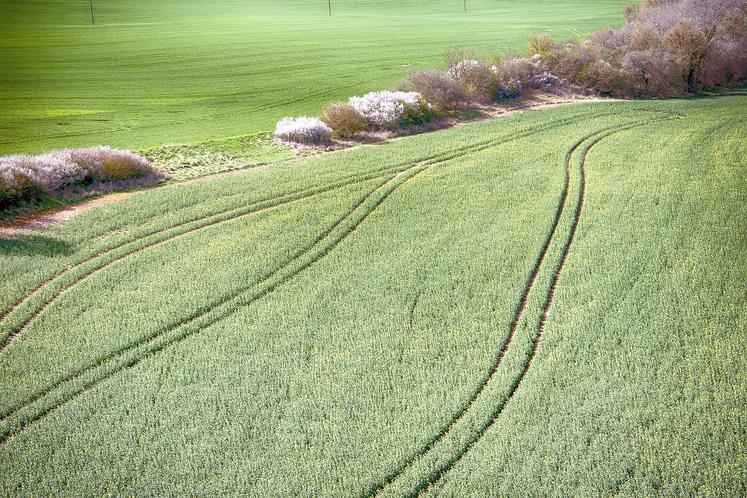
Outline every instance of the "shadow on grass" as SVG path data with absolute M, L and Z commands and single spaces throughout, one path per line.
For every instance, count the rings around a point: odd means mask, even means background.
M 9 236 L 0 236 L 0 255 L 28 255 L 47 256 L 49 257 L 63 255 L 68 255 L 73 252 L 73 248 L 70 244 L 59 239 L 38 235 L 11 235 Z

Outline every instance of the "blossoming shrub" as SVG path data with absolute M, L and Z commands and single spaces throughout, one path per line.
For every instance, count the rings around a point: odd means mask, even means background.
M 362 96 L 351 97 L 349 101 L 352 107 L 360 113 L 372 128 L 379 129 L 394 129 L 400 126 L 425 122 L 432 118 L 432 113 L 430 107 L 418 92 L 391 91 L 382 91 L 380 92 L 371 92 Z
M 336 136 L 341 137 L 351 137 L 364 130 L 367 126 L 367 121 L 352 105 L 346 102 L 339 102 L 328 105 L 321 116 L 321 120 L 331 128 Z
M 301 116 L 303 117 L 291 118 L 287 117 L 280 120 L 276 126 L 275 136 L 282 141 L 313 145 L 325 144 L 330 142 L 332 133 L 332 129 L 318 118 Z
M 154 173 L 149 161 L 142 157 L 131 152 L 118 150 L 107 147 L 95 147 L 91 148 L 77 149 L 56 153 L 61 160 L 73 162 L 85 170 L 91 180 L 101 182 L 121 180 L 144 177 Z
M 24 156 L 12 156 L 10 157 L 0 158 L 0 208 L 4 208 L 22 200 L 35 198 L 41 195 L 44 191 L 32 179 L 35 175 L 34 171 L 29 167 L 28 157 Z
M 530 88 L 551 94 L 563 94 L 566 88 L 566 84 L 564 80 L 550 72 L 545 71 L 530 78 L 529 83 Z
M 80 149 L 68 149 L 35 156 L 19 155 L 0 157 L 0 208 L 6 208 L 19 202 L 37 200 L 45 195 L 53 195 L 72 185 L 101 184 L 141 178 L 159 179 L 164 177 L 155 172 L 147 160 L 136 154 L 107 147 L 95 147 Z
M 514 57 L 509 57 L 505 58 L 496 64 L 492 66 L 491 70 L 495 74 L 497 90 L 496 95 L 497 99 L 503 99 L 519 97 L 524 89 L 530 87 L 531 79 L 542 71 L 543 67 L 538 55 L 532 58 Z

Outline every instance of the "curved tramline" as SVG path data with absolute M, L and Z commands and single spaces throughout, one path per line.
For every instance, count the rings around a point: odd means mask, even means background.
M 19 280 L 3 284 L 2 303 L 16 302 L 0 319 L 0 345 L 10 329 L 23 334 L 0 354 L 0 494 L 178 494 L 358 496 L 514 496 L 530 491 L 543 495 L 673 494 L 684 489 L 719 495 L 740 495 L 744 470 L 741 401 L 740 326 L 747 318 L 743 306 L 744 231 L 744 95 L 725 97 L 596 103 L 581 107 L 555 107 L 311 157 L 260 173 L 172 185 L 77 214 L 74 220 L 2 246 L 3 275 Z M 21 297 L 21 285 L 39 288 Z
M 231 208 L 200 216 L 163 228 L 157 228 L 131 240 L 124 241 L 102 250 L 64 268 L 49 279 L 34 288 L 0 316 L 0 329 L 5 338 L 0 349 L 0 354 L 4 354 L 8 349 L 49 307 L 75 287 L 107 268 L 128 258 L 178 238 L 198 233 L 203 230 L 277 207 L 313 197 L 337 189 L 378 178 L 420 164 L 451 159 L 461 154 L 475 152 L 497 145 L 507 139 L 499 138 L 474 143 L 445 152 L 430 155 L 417 161 L 385 167 L 363 174 L 350 175 L 324 185 L 301 189 L 275 197 L 249 203 L 248 205 Z M 523 138 L 527 134 L 574 122 L 575 117 L 548 121 L 525 132 L 515 134 L 511 139 Z M 608 113 L 591 112 L 581 115 L 584 119 L 604 116 Z M 23 313 L 21 309 L 27 305 L 30 309 L 22 316 L 13 321 L 13 315 Z M 227 198 L 241 196 L 241 194 L 230 194 Z M 44 297 L 46 291 L 49 295 Z
M 577 141 L 564 155 L 565 171 L 563 185 L 559 201 L 552 221 L 550 230 L 539 253 L 523 291 L 506 339 L 497 355 L 491 370 L 481 381 L 478 386 L 460 411 L 446 424 L 442 430 L 414 455 L 400 468 L 388 476 L 385 480 L 366 495 L 371 496 L 377 496 L 409 469 L 416 461 L 432 450 L 467 413 L 499 369 L 503 359 L 511 344 L 527 305 L 530 293 L 533 287 L 545 258 L 548 249 L 558 227 L 567 200 L 570 178 L 571 160 L 576 149 L 586 140 L 600 132 L 595 132 Z
M 541 313 L 536 326 L 536 333 L 532 339 L 531 346 L 523 367 L 518 375 L 514 380 L 505 399 L 497 406 L 490 419 L 458 453 L 451 458 L 431 476 L 421 482 L 414 494 L 420 495 L 441 480 L 485 434 L 497 421 L 508 403 L 521 386 L 526 374 L 534 362 L 540 344 L 544 335 L 551 309 L 555 300 L 555 294 L 564 268 L 567 262 L 570 249 L 576 234 L 586 199 L 587 185 L 587 169 L 586 164 L 588 155 L 592 147 L 604 139 L 616 133 L 634 128 L 636 125 L 629 125 L 601 135 L 589 141 L 582 151 L 579 163 L 580 186 L 573 217 L 568 235 L 563 246 L 559 262 L 553 272 L 552 278 Z M 642 126 L 656 122 L 656 121 L 637 125 Z
M 565 175 L 560 197 L 548 235 L 541 248 L 518 303 L 508 334 L 501 348 L 498 352 L 492 368 L 460 410 L 444 427 L 398 469 L 387 476 L 383 482 L 367 492 L 365 496 L 418 495 L 439 480 L 497 420 L 505 406 L 517 390 L 536 355 L 554 299 L 555 292 L 579 223 L 586 195 L 586 159 L 591 148 L 600 141 L 616 133 L 658 122 L 661 118 L 645 122 L 619 125 L 599 129 L 578 140 L 564 155 Z M 465 420 L 470 416 L 479 418 L 479 414 L 469 413 L 479 410 L 478 399 L 489 395 L 490 385 L 498 382 L 496 378 L 506 356 L 514 342 L 515 335 L 519 327 L 551 245 L 558 240 L 557 230 L 567 208 L 570 178 L 573 160 L 583 145 L 579 164 L 580 186 L 568 234 L 547 292 L 547 296 L 530 350 L 523 367 L 503 399 L 461 448 L 457 450 L 456 454 L 434 468 L 427 462 L 429 455 L 438 462 L 439 450 L 444 451 L 458 443 L 445 441 L 455 432 L 475 426 L 476 420 Z M 410 486 L 398 487 L 397 482 L 405 480 Z
M 490 140 L 443 155 L 437 160 L 420 161 L 396 173 L 361 199 L 343 216 L 309 245 L 298 252 L 280 266 L 251 284 L 191 315 L 187 319 L 154 333 L 140 341 L 117 352 L 98 359 L 89 366 L 66 377 L 28 399 L 0 416 L 0 444 L 4 443 L 21 430 L 115 373 L 139 363 L 142 359 L 202 330 L 228 316 L 239 308 L 250 304 L 281 285 L 324 256 L 346 238 L 354 230 L 396 189 L 429 168 L 463 157 L 466 150 L 475 153 L 506 142 L 530 136 L 538 131 L 548 128 L 549 123 L 514 135 L 508 138 Z M 362 215 L 332 243 L 318 251 L 316 256 L 273 284 L 273 279 L 280 275 L 295 262 L 300 260 L 329 238 L 386 185 L 402 176 L 404 180 L 383 191 L 368 210 L 364 210 Z M 35 405 L 42 403 L 45 398 L 52 398 L 49 403 L 35 409 Z M 245 293 L 255 290 L 248 298 Z M 55 395 L 56 390 L 65 391 Z M 75 384 L 67 388 L 67 384 Z M 31 412 L 24 417 L 26 411 Z
M 121 370 L 137 363 L 145 357 L 205 328 L 214 322 L 200 326 L 185 333 L 178 332 L 181 327 L 190 325 L 209 315 L 215 310 L 240 297 L 248 291 L 266 282 L 310 250 L 344 222 L 381 187 L 377 187 L 309 245 L 273 271 L 256 281 L 194 313 L 184 320 L 157 331 L 141 340 L 114 353 L 97 359 L 88 366 L 67 376 L 0 415 L 1 432 L 0 443 L 7 441 L 11 436 L 32 422 L 37 420 L 62 404 L 74 398 L 102 380 Z M 511 141 L 525 138 L 560 125 L 574 123 L 578 116 L 550 121 L 512 135 L 508 138 L 491 139 L 435 155 L 431 158 L 412 163 L 403 169 L 399 166 L 384 168 L 385 171 L 394 171 L 394 178 L 418 168 L 417 175 L 425 169 L 462 157 L 467 153 L 475 153 Z M 151 244 L 106 263 L 101 269 L 96 269 L 66 288 L 58 292 L 54 299 L 59 298 L 80 282 L 130 255 L 151 247 L 155 247 L 179 236 L 174 237 Z M 69 388 L 74 394 L 64 394 L 60 399 L 56 398 L 46 407 L 34 411 L 33 407 L 58 390 L 65 390 L 66 385 L 80 380 L 83 387 Z M 354 182 L 372 180 L 384 176 L 373 174 L 358 176 L 347 181 Z M 155 347 L 148 346 L 175 331 L 174 337 L 165 339 L 163 343 Z M 49 307 L 47 303 L 27 322 L 27 326 Z M 207 226 L 222 224 L 234 218 L 214 222 Z M 244 305 L 249 304 L 267 292 L 262 292 Z M 392 192 L 388 192 L 374 207 L 378 206 Z M 21 414 L 28 410 L 34 413 L 26 418 Z M 609 115 L 606 113 L 590 113 L 595 117 Z M 187 231 L 184 235 L 197 232 L 201 227 Z M 282 204 L 304 200 L 295 198 Z M 561 205 L 555 216 L 560 217 L 562 211 Z M 565 157 L 570 158 L 577 145 Z M 274 205 L 261 208 L 262 210 L 273 209 Z M 340 187 L 335 183 L 328 190 Z M 223 318 L 237 309 L 232 308 Z M 145 350 L 143 354 L 131 352 Z M 251 210 L 248 215 L 259 211 Z M 568 195 L 564 188 L 563 196 Z M 475 397 L 480 394 L 479 388 Z M 274 285 L 268 292 L 275 289 Z

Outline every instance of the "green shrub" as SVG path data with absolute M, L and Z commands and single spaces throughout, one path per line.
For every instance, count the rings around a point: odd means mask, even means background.
M 366 129 L 367 123 L 365 119 L 350 103 L 344 102 L 337 102 L 327 106 L 320 117 L 321 121 L 325 123 L 332 129 L 335 136 L 340 137 L 351 137 Z
M 551 39 L 548 35 L 542 34 L 544 35 L 534 35 L 530 37 L 527 50 L 527 56 L 531 57 L 538 54 L 542 60 L 546 60 L 551 54 L 553 47 L 553 43 Z
M 432 107 L 422 95 L 419 95 L 417 104 L 404 103 L 405 115 L 401 122 L 401 126 L 410 126 L 430 122 L 434 117 L 434 113 Z

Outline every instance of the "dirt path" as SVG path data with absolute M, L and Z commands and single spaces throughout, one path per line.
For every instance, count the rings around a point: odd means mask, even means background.
M 49 227 L 53 225 L 66 222 L 78 214 L 98 206 L 114 203 L 137 194 L 139 192 L 119 192 L 105 195 L 82 203 L 62 206 L 42 211 L 21 216 L 17 218 L 0 222 L 0 237 L 9 237 L 22 234 L 28 231 L 38 231 Z

